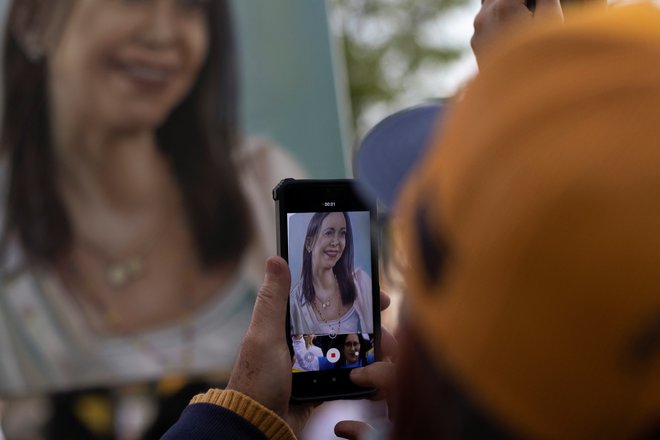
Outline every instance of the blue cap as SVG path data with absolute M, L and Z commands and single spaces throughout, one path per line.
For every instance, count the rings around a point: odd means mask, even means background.
M 446 104 L 434 102 L 405 109 L 397 112 L 387 117 L 372 128 L 366 135 L 359 146 L 354 159 L 354 172 L 359 190 L 364 192 L 371 200 L 375 197 L 381 208 L 388 212 L 392 209 L 398 198 L 399 193 L 412 168 L 423 154 L 437 129 L 446 108 Z

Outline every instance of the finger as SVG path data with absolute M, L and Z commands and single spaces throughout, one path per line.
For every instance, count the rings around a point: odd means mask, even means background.
M 386 310 L 389 306 L 391 302 L 390 298 L 388 294 L 381 290 L 380 293 L 380 309 L 381 311 Z
M 335 433 L 338 437 L 347 439 L 352 440 L 358 440 L 364 436 L 368 433 L 376 433 L 375 429 L 368 424 L 364 422 L 347 420 L 339 422 L 335 425 Z
M 398 345 L 397 341 L 393 335 L 385 328 L 381 328 L 381 347 L 383 356 L 388 358 L 395 363 L 398 351 Z
M 540 18 L 544 20 L 548 20 L 563 21 L 563 14 L 560 2 L 560 0 L 536 0 L 536 6 L 534 14 L 534 18 Z
M 350 380 L 355 384 L 363 387 L 372 388 L 376 388 L 383 391 L 387 394 L 389 392 L 395 378 L 395 364 L 387 362 L 376 362 L 365 367 L 353 369 L 350 373 Z
M 290 287 L 290 273 L 286 261 L 279 257 L 270 257 L 266 262 L 266 271 L 263 283 L 259 290 L 253 311 L 252 319 L 250 325 L 250 331 L 256 331 L 261 334 L 282 335 L 285 326 L 287 303 Z

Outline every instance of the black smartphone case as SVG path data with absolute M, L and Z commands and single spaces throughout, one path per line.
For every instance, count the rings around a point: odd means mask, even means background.
M 380 344 L 380 292 L 378 280 L 378 250 L 377 235 L 373 230 L 376 221 L 375 202 L 365 200 L 354 188 L 354 179 L 313 180 L 300 180 L 288 178 L 278 183 L 273 190 L 276 212 L 277 246 L 279 255 L 289 262 L 288 237 L 286 214 L 298 212 L 343 211 L 371 211 L 371 250 L 372 256 L 371 265 L 373 289 L 374 325 L 374 333 L 376 360 L 381 359 Z M 356 386 L 349 379 L 351 368 L 301 373 L 293 373 L 293 380 L 291 398 L 291 403 L 304 403 L 343 399 L 352 399 L 365 398 L 374 394 L 376 389 Z M 294 354 L 290 330 L 291 326 L 290 313 L 287 313 L 285 336 L 292 359 Z M 336 203 L 337 197 L 343 200 Z

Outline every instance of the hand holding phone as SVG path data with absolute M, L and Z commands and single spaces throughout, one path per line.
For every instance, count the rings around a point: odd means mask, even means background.
M 270 409 L 283 418 L 295 433 L 301 432 L 311 412 L 311 406 L 297 405 L 293 406 L 289 405 L 289 395 L 291 388 L 290 358 L 289 350 L 281 332 L 281 322 L 286 314 L 288 293 L 290 289 L 290 275 L 287 265 L 280 257 L 270 257 L 266 263 L 266 271 L 263 283 L 260 287 L 254 307 L 251 321 L 242 343 L 240 351 L 226 388 L 238 391 L 250 397 Z
M 375 390 L 357 386 L 350 381 L 349 376 L 351 369 L 368 365 L 380 357 L 380 314 L 376 234 L 371 233 L 376 214 L 373 207 L 356 194 L 352 180 L 301 180 L 285 179 L 274 189 L 273 194 L 277 206 L 278 234 L 278 247 L 280 255 L 289 262 L 292 279 L 286 333 L 291 355 L 294 360 L 292 392 L 292 400 L 302 402 L 367 396 Z
M 482 2 L 481 7 L 474 20 L 474 32 L 470 42 L 478 64 L 481 68 L 483 62 L 491 51 L 493 46 L 502 36 L 507 34 L 510 30 L 523 23 L 536 23 L 550 21 L 563 21 L 562 3 L 581 3 L 583 0 L 563 0 L 560 5 L 560 0 L 526 0 L 522 3 L 518 0 L 493 0 L 488 2 Z

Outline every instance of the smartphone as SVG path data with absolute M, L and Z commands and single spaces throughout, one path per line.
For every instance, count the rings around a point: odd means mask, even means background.
M 380 298 L 377 235 L 374 231 L 376 223 L 375 201 L 368 201 L 358 194 L 351 179 L 327 180 L 306 180 L 284 179 L 273 190 L 277 214 L 277 240 L 279 255 L 289 262 L 292 280 L 285 332 L 293 362 L 291 402 L 304 402 L 366 397 L 374 393 L 374 389 L 355 386 L 349 379 L 351 369 L 367 365 L 380 359 Z

